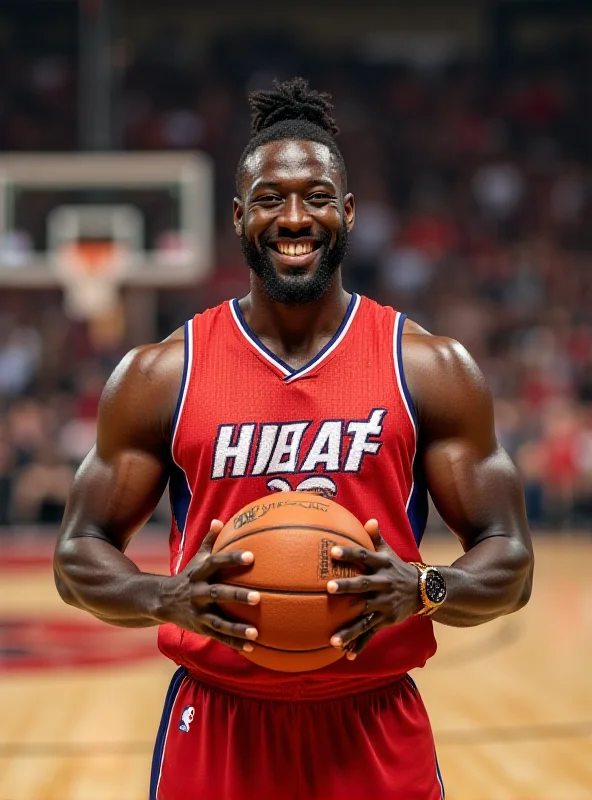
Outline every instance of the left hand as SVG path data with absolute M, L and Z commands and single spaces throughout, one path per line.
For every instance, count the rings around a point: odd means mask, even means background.
M 336 632 L 331 639 L 331 644 L 338 649 L 347 649 L 346 657 L 352 661 L 362 651 L 374 634 L 383 628 L 405 621 L 421 608 L 418 587 L 418 573 L 416 568 L 404 561 L 389 547 L 380 534 L 377 520 L 371 519 L 363 526 L 375 542 L 376 552 L 359 547 L 332 547 L 331 557 L 340 561 L 354 563 L 362 567 L 369 573 L 358 577 L 328 581 L 327 591 L 332 594 L 369 594 L 364 615 L 351 625 Z

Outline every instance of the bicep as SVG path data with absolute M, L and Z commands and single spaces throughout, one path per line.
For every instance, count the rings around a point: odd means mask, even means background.
M 166 431 L 166 421 L 176 396 L 169 380 L 156 385 L 153 378 L 153 360 L 140 352 L 131 355 L 120 365 L 106 385 L 100 402 L 97 424 L 97 442 L 78 470 L 71 489 L 62 526 L 62 540 L 81 535 L 95 535 L 107 539 L 122 551 L 134 532 L 150 518 L 167 484 L 171 459 Z
M 521 483 L 512 461 L 496 440 L 492 397 L 481 372 L 466 350 L 456 343 L 448 341 L 433 348 L 434 355 L 428 380 L 421 386 L 420 449 L 427 485 L 435 506 L 445 522 L 458 537 L 466 550 L 491 535 L 512 536 L 527 544 L 529 537 Z

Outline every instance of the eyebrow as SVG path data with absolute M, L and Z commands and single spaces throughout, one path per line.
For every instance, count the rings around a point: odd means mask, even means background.
M 280 188 L 284 183 L 280 181 L 266 181 L 258 179 L 251 188 L 248 194 L 252 196 L 254 192 L 262 188 L 268 188 L 275 189 Z M 321 185 L 329 188 L 336 193 L 337 189 L 333 181 L 327 178 L 323 178 L 321 179 L 311 179 L 306 182 L 306 186 L 308 187 Z

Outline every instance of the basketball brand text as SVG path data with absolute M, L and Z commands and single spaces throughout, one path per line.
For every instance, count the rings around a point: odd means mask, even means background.
M 304 509 L 316 510 L 326 512 L 329 506 L 321 501 L 280 500 L 260 505 L 257 504 L 249 508 L 235 517 L 233 523 L 234 529 L 239 529 L 245 525 L 254 521 L 262 517 L 270 511 L 283 506 L 298 506 Z
M 339 544 L 337 541 L 323 537 L 319 543 L 319 560 L 318 575 L 320 579 L 324 580 L 328 579 L 352 577 L 357 575 L 356 569 L 351 565 L 333 560 L 330 555 L 330 548 Z

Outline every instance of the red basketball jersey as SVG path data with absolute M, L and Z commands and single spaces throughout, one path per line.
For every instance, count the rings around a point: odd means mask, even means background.
M 418 547 L 427 519 L 427 492 L 415 460 L 417 431 L 414 407 L 405 382 L 401 352 L 404 315 L 354 294 L 343 320 L 331 341 L 307 364 L 296 371 L 273 354 L 249 328 L 235 299 L 196 316 L 185 324 L 185 368 L 173 427 L 172 450 L 175 467 L 169 483 L 173 518 L 170 540 L 171 572 L 176 575 L 196 554 L 213 518 L 226 522 L 243 506 L 271 492 L 294 490 L 319 491 L 349 509 L 362 522 L 376 517 L 385 540 L 403 560 L 420 561 Z M 209 638 L 167 624 L 160 628 L 159 645 L 164 654 L 195 673 L 205 673 L 230 685 L 265 684 L 273 694 L 273 682 L 348 681 L 371 685 L 425 664 L 436 648 L 430 619 L 414 617 L 401 624 L 380 631 L 353 663 L 344 658 L 322 669 L 304 673 L 279 673 L 256 666 L 239 654 Z

